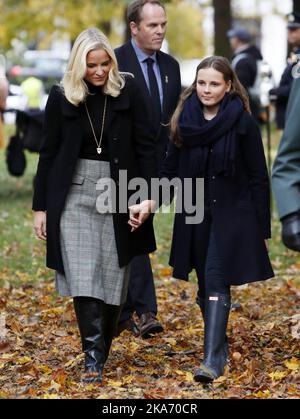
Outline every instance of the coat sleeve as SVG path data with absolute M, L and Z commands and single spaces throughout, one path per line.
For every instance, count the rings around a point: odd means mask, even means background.
M 176 177 L 178 176 L 179 153 L 179 148 L 175 146 L 175 145 L 171 140 L 168 145 L 167 153 L 162 165 L 162 167 L 160 171 L 160 176 L 161 178 L 165 177 L 171 180 Z
M 35 211 L 46 211 L 47 180 L 48 174 L 59 147 L 61 135 L 60 99 L 61 95 L 59 86 L 53 86 L 50 92 L 45 111 L 44 127 L 43 132 L 43 141 L 41 146 L 39 160 L 34 185 L 34 192 L 32 209 Z
M 167 178 L 171 182 L 174 178 L 178 178 L 179 170 L 179 148 L 175 146 L 175 144 L 171 141 L 169 141 L 168 147 L 165 159 L 163 161 L 162 166 L 160 172 L 160 180 Z M 160 190 L 159 201 L 159 206 L 163 205 L 170 205 L 174 196 L 175 189 L 172 188 L 167 194 L 163 194 L 163 190 Z
M 270 182 L 266 162 L 263 145 L 261 134 L 258 125 L 250 114 L 245 114 L 246 122 L 246 135 L 242 142 L 242 152 L 244 161 L 246 165 L 246 170 L 248 175 L 250 188 L 253 201 L 256 211 L 259 223 L 262 229 L 265 240 L 271 237 L 271 225 L 270 202 Z

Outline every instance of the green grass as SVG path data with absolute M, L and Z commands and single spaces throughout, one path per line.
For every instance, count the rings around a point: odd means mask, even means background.
M 0 280 L 9 282 L 16 285 L 20 282 L 34 282 L 40 275 L 41 267 L 44 272 L 43 266 L 44 264 L 44 252 L 43 245 L 35 239 L 32 226 L 32 214 L 31 207 L 33 178 L 35 173 L 38 155 L 26 152 L 26 157 L 27 165 L 23 176 L 18 178 L 11 176 L 8 172 L 5 159 L 5 150 L 0 150 L 0 182 L 1 186 L 0 191 Z
M 53 277 L 52 271 L 45 269 L 45 247 L 43 243 L 35 239 L 32 226 L 32 214 L 31 207 L 33 178 L 36 170 L 38 155 L 33 153 L 26 153 L 27 166 L 23 176 L 19 178 L 15 178 L 8 173 L 5 160 L 5 151 L 0 149 L 0 271 L 0 285 L 9 284 L 16 286 L 20 284 L 34 283 L 40 279 L 49 279 Z M 161 269 L 168 267 L 168 260 L 172 234 L 173 214 L 156 214 L 155 219 L 155 227 L 158 249 L 153 258 L 154 275 L 158 276 Z M 298 254 L 287 250 L 281 243 L 280 234 L 280 227 L 275 210 L 274 210 L 272 227 L 273 236 L 270 242 L 270 255 L 278 274 L 283 275 L 286 269 L 297 263 Z M 273 145 L 272 155 L 276 153 L 279 138 L 278 133 L 272 133 Z M 8 134 L 14 131 L 10 126 Z M 196 280 L 193 274 L 191 279 Z

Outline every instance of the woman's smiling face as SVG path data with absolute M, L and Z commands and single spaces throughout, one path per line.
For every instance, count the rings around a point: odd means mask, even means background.
M 86 59 L 86 70 L 85 79 L 92 84 L 96 86 L 102 86 L 106 83 L 111 66 L 111 59 L 105 50 L 97 49 L 98 50 L 93 50 L 88 53 Z

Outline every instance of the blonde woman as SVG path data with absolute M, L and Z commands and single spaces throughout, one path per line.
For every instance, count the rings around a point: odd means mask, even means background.
M 111 179 L 118 194 L 120 170 L 126 171 L 128 183 L 133 177 L 140 176 L 150 183 L 151 178 L 156 176 L 154 140 L 149 133 L 147 112 L 143 99 L 132 78 L 123 76 L 119 73 L 114 52 L 106 37 L 99 30 L 92 28 L 82 32 L 75 41 L 61 86 L 54 86 L 50 93 L 45 114 L 45 136 L 38 165 L 33 202 L 34 218 L 34 227 L 37 237 L 47 242 L 47 266 L 56 271 L 56 288 L 60 295 L 73 297 L 75 311 L 81 336 L 83 350 L 85 354 L 85 368 L 83 382 L 101 382 L 103 368 L 109 353 L 121 306 L 126 299 L 130 259 L 136 255 L 155 251 L 155 242 L 150 214 L 154 203 L 147 199 L 127 212 L 118 209 L 125 204 L 112 196 L 107 196 L 111 209 L 99 208 L 99 180 Z

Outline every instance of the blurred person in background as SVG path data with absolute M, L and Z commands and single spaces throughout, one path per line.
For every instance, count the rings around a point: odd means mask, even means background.
M 5 144 L 4 137 L 4 131 L 3 114 L 4 109 L 5 111 L 6 105 L 6 100 L 8 95 L 9 89 L 9 84 L 5 74 L 5 70 L 0 64 L 0 148 L 4 148 Z
M 276 107 L 276 120 L 277 128 L 284 129 L 285 124 L 285 120 L 287 105 L 293 81 L 293 77 L 292 73 L 294 67 L 300 59 L 300 13 L 295 12 L 288 15 L 287 31 L 288 43 L 293 48 L 291 55 L 288 60 L 288 63 L 283 73 L 278 87 L 270 90 L 270 95 L 272 99 L 275 99 Z
M 61 296 L 73 297 L 74 306 L 80 333 L 85 360 L 84 382 L 101 382 L 103 368 L 108 356 L 122 305 L 126 299 L 131 259 L 139 253 L 144 254 L 156 250 L 151 213 L 154 202 L 146 199 L 126 212 L 128 203 L 111 195 L 107 196 L 110 209 L 99 201 L 102 191 L 97 185 L 105 178 L 113 182 L 118 192 L 121 171 L 126 170 L 128 182 L 121 192 L 129 197 L 128 184 L 132 178 L 143 177 L 149 186 L 152 178 L 157 176 L 155 160 L 154 139 L 151 135 L 147 110 L 143 97 L 133 78 L 123 76 L 119 73 L 115 54 L 107 38 L 99 30 L 92 28 L 82 32 L 75 41 L 61 86 L 55 86 L 51 89 L 45 112 L 45 137 L 41 148 L 35 183 L 33 202 L 34 218 L 34 227 L 37 238 L 47 241 L 47 266 L 56 271 L 56 288 Z
M 232 62 L 231 64 L 238 77 L 239 80 L 248 93 L 249 97 L 251 112 L 257 122 L 260 122 L 260 109 L 259 105 L 251 96 L 250 90 L 254 85 L 258 70 L 257 65 L 257 61 L 262 60 L 263 58 L 261 53 L 257 46 L 252 44 L 252 36 L 244 27 L 228 30 L 227 35 L 229 39 L 231 48 L 233 51 Z
M 31 76 L 27 78 L 21 83 L 21 87 L 23 92 L 27 98 L 27 104 L 26 108 L 29 110 L 40 110 L 42 106 L 43 97 L 44 93 L 44 87 L 42 81 L 35 77 Z
M 155 137 L 156 157 L 156 167 L 158 171 L 165 156 L 168 140 L 169 130 L 167 125 L 177 105 L 181 89 L 181 82 L 179 64 L 173 57 L 160 51 L 166 33 L 167 23 L 167 18 L 164 5 L 160 1 L 142 0 L 137 0 L 129 4 L 127 11 L 127 18 L 132 37 L 130 41 L 115 50 L 120 70 L 132 73 L 146 101 L 151 118 L 151 126 Z M 163 326 L 157 318 L 157 303 L 153 275 L 149 255 L 145 254 L 132 259 L 131 270 L 128 294 L 126 303 L 121 313 L 118 333 L 127 330 L 144 338 L 150 337 L 154 334 L 163 331 Z M 132 317 L 135 311 L 139 319 L 139 325 L 135 323 Z

